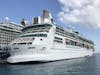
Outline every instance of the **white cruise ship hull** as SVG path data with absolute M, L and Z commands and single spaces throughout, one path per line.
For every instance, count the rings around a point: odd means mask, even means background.
M 74 32 L 72 35 L 72 32 L 68 32 L 55 25 L 43 24 L 45 25 L 37 25 L 29 26 L 28 29 L 29 29 L 35 26 L 35 29 L 27 30 L 27 27 L 25 28 L 27 32 L 34 30 L 36 30 L 36 27 L 38 31 L 40 27 L 41 32 L 33 32 L 32 34 L 32 32 L 24 34 L 19 38 L 14 41 L 13 40 L 10 44 L 11 49 L 10 53 L 11 55 L 7 60 L 7 62 L 12 63 L 28 62 L 33 61 L 53 61 L 67 59 L 78 58 L 80 57 L 91 56 L 94 50 L 94 44 L 91 42 L 78 36 L 78 34 L 74 34 Z M 52 27 L 48 30 L 49 27 L 45 27 L 47 26 L 51 26 Z M 42 32 L 44 31 L 44 28 L 46 32 Z M 31 45 L 30 43 L 31 41 Z M 68 34 L 65 34 L 66 33 Z
M 11 55 L 7 60 L 7 62 L 12 63 L 14 63 L 27 62 L 34 61 L 44 62 L 47 61 L 53 61 L 67 59 L 77 58 L 82 57 L 90 56 L 94 53 L 93 52 L 92 50 L 86 50 L 81 48 L 79 49 L 80 48 L 73 49 L 75 48 L 72 48 L 68 49 L 70 48 L 62 49 L 53 49 L 53 48 L 49 50 L 43 50 L 45 51 L 39 50 L 34 50 L 27 52 L 25 52 L 21 51 L 23 52 L 20 51 L 19 53 L 15 52 L 16 54 L 13 55 L 12 53 L 12 57 Z M 27 50 L 23 49 L 26 51 L 29 51 Z

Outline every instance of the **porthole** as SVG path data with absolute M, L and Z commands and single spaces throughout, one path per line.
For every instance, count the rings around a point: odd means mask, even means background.
M 41 38 L 40 40 L 42 41 L 44 39 Z

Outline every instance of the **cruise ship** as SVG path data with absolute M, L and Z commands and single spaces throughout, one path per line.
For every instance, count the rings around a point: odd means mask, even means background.
M 51 14 L 48 10 L 43 10 L 43 16 L 42 21 L 44 22 L 40 22 L 40 17 L 38 17 L 34 18 L 34 23 L 33 25 L 25 26 L 22 30 L 23 33 L 16 39 L 14 40 L 9 44 L 10 50 L 9 50 L 11 55 L 7 60 L 7 62 L 12 63 L 17 63 L 35 61 L 44 62 L 48 61 L 52 61 L 68 59 L 83 57 L 91 56 L 95 50 L 94 47 L 94 43 L 90 40 L 87 39 L 82 36 L 80 36 L 80 34 L 74 30 L 70 28 L 71 29 L 65 29 L 61 27 L 54 23 Z M 24 24 L 27 22 L 23 21 L 22 23 Z

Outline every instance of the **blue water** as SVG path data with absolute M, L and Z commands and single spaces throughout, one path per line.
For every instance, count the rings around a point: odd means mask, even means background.
M 91 57 L 85 58 L 80 58 L 68 60 L 58 61 L 54 62 L 40 63 L 34 63 L 28 64 L 30 63 L 24 64 L 12 64 L 14 65 L 10 64 L 6 64 L 0 65 L 0 75 L 100 75 L 100 54 L 95 54 Z

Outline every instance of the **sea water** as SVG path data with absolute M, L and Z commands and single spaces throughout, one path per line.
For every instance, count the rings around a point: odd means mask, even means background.
M 0 75 L 100 75 L 100 54 L 95 54 L 91 57 L 86 57 L 74 59 L 66 60 L 51 62 L 41 63 L 37 62 L 39 63 L 34 62 L 36 63 L 31 63 L 15 64 L 4 64 L 0 65 Z

